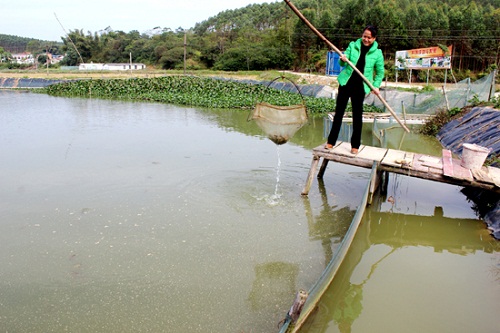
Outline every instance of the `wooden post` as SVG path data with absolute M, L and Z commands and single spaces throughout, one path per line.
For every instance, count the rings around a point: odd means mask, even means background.
M 314 155 L 313 158 L 307 179 L 306 184 L 301 194 L 304 195 L 308 195 L 309 191 L 313 181 L 315 171 L 319 162 L 320 157 L 316 155 Z
M 469 93 L 471 89 L 470 82 L 470 78 L 467 78 L 467 82 L 466 97 L 464 103 L 464 107 L 468 105 L 467 104 L 469 100 Z
M 492 77 L 492 82 L 490 88 L 488 99 L 489 102 L 494 95 L 495 93 L 495 81 L 497 72 L 496 68 L 493 72 Z
M 442 86 L 443 91 L 444 99 L 445 97 L 446 107 L 447 111 L 450 111 L 449 101 L 448 100 L 445 88 L 445 85 Z
M 318 179 L 322 179 L 324 175 L 325 171 L 329 161 L 327 158 L 323 158 L 323 161 L 321 166 L 317 177 Z
M 403 121 L 404 119 L 405 125 L 406 123 L 406 111 L 404 101 L 405 100 L 401 101 L 402 105 Z
M 445 70 L 444 83 L 443 87 L 445 88 L 446 87 L 447 79 L 447 75 L 448 69 L 446 68 Z
M 130 58 L 130 62 L 129 69 L 130 75 L 132 75 L 132 53 L 130 52 L 129 54 Z
M 383 195 L 387 195 L 388 191 L 389 177 L 389 172 L 385 171 L 384 173 L 383 171 L 383 181 L 382 185 L 381 192 Z
M 381 173 L 382 173 L 378 168 L 378 162 L 374 161 L 372 169 L 374 168 L 378 170 L 375 170 L 377 171 L 372 173 L 372 177 L 370 181 L 370 186 L 368 198 L 367 202 L 369 206 L 370 205 L 371 205 L 373 200 L 373 196 L 378 187 L 380 183 Z

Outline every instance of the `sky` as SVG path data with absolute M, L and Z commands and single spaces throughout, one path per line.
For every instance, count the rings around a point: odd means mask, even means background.
M 174 31 L 178 28 L 188 29 L 201 22 L 225 10 L 241 8 L 251 4 L 271 3 L 279 0 L 137 0 L 89 0 L 83 1 L 61 0 L 19 0 L 13 1 L 1 0 L 0 19 L 0 34 L 4 34 L 50 41 L 61 41 L 61 37 L 74 30 L 83 30 L 83 34 L 99 32 L 109 27 L 116 31 L 120 30 L 128 33 L 134 29 L 141 33 L 156 27 L 169 28 Z

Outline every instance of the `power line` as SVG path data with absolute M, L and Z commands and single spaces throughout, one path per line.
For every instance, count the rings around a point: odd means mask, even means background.
M 500 37 L 490 36 L 427 36 L 423 35 L 411 36 L 413 35 L 405 36 L 390 36 L 379 34 L 378 39 L 376 40 L 383 41 L 411 40 L 417 40 L 424 39 L 428 41 L 465 41 L 469 40 L 485 42 L 496 42 L 500 43 Z M 330 34 L 326 34 L 327 38 L 332 39 L 334 38 L 339 39 L 343 39 L 354 40 L 360 38 L 359 35 L 352 35 Z M 312 35 L 309 34 L 296 34 L 296 36 L 303 36 L 307 37 Z

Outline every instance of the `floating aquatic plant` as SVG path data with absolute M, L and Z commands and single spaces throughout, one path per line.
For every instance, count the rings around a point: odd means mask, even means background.
M 154 78 L 112 79 L 100 79 L 76 80 L 49 86 L 43 90 L 50 95 L 61 96 L 87 97 L 113 99 L 123 99 L 139 101 L 147 101 L 213 108 L 232 108 L 251 109 L 258 102 L 263 100 L 271 104 L 280 106 L 300 104 L 304 102 L 310 115 L 321 115 L 334 110 L 335 100 L 328 98 L 303 97 L 297 93 L 267 87 L 260 84 L 252 84 L 235 81 L 216 79 L 207 77 L 187 76 L 167 76 Z M 378 112 L 375 110 L 365 110 L 371 112 Z M 373 108 L 368 105 L 364 108 Z

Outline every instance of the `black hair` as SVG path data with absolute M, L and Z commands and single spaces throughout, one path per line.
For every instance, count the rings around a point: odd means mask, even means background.
M 376 38 L 377 36 L 378 31 L 377 27 L 376 27 L 372 25 L 367 25 L 364 29 L 363 31 L 369 30 L 371 33 L 373 38 Z

